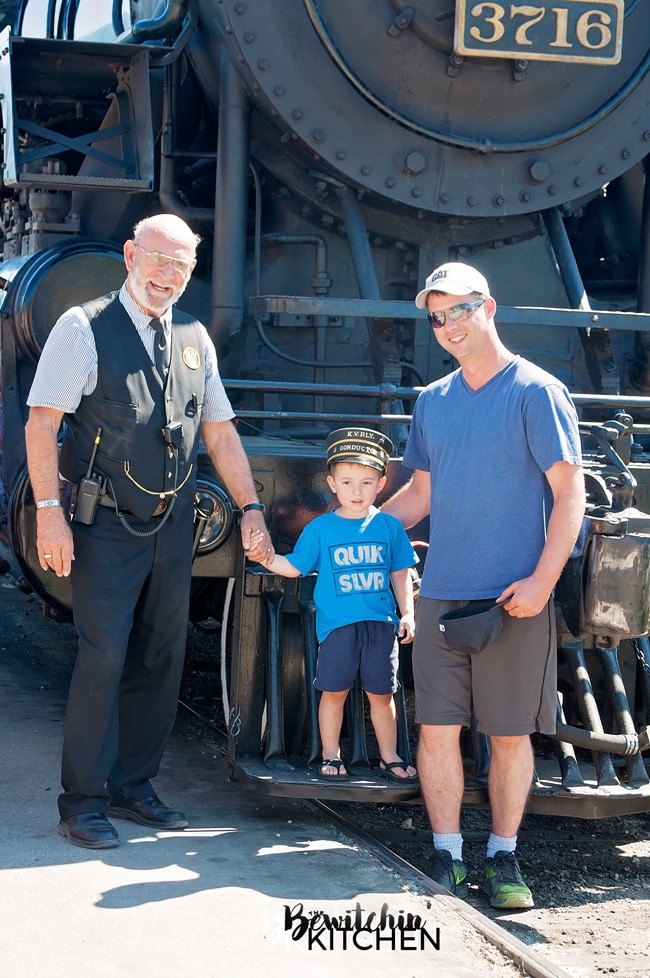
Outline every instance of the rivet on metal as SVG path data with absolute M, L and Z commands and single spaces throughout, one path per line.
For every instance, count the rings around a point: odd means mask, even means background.
M 265 59 L 262 59 L 258 61 L 258 66 L 260 70 L 267 70 L 269 66 L 269 62 Z
M 283 97 L 286 93 L 286 89 L 282 86 L 276 86 L 274 90 L 274 94 L 278 97 Z
M 395 178 L 391 177 L 387 177 L 385 181 L 385 185 L 389 188 L 390 188 L 394 187 L 395 183 Z
M 340 149 L 336 151 L 336 158 L 341 161 L 345 160 L 347 155 L 345 151 L 341 149 Z
M 478 202 L 477 198 L 473 195 L 467 198 L 467 204 L 471 207 L 475 207 Z
M 580 188 L 583 184 L 583 178 L 579 176 L 577 176 L 574 181 L 575 186 Z
M 303 115 L 302 111 L 298 109 L 294 109 L 292 113 L 292 117 L 297 121 L 301 119 L 302 119 Z
M 326 138 L 326 134 L 324 130 L 320 129 L 314 129 L 311 134 L 313 140 L 318 143 L 323 142 Z
M 244 38 L 245 42 L 249 44 L 254 42 L 255 38 L 255 34 L 252 32 L 247 32 L 244 36 Z
M 623 159 L 629 159 L 631 155 L 631 151 L 630 150 L 626 148 L 626 149 L 622 150 L 621 155 Z
M 360 171 L 362 175 L 367 176 L 371 173 L 371 167 L 367 165 L 363 165 Z
M 643 139 L 646 141 L 650 141 L 650 131 L 645 131 L 643 134 Z
M 550 185 L 548 188 L 548 193 L 553 196 L 558 194 L 558 188 L 554 185 Z
M 448 204 L 450 200 L 450 195 L 447 193 L 442 193 L 439 198 L 441 203 L 446 204 Z
M 603 164 L 601 164 L 598 169 L 600 174 L 606 174 L 608 170 L 607 166 Z
M 503 207 L 506 201 L 505 195 L 498 194 L 493 197 L 493 204 L 498 207 Z
M 241 15 L 241 14 L 245 13 L 246 9 L 245 4 L 243 3 L 236 3 L 234 9 L 236 13 Z
M 531 196 L 530 192 L 526 191 L 522 191 L 520 194 L 520 198 L 522 202 L 526 203 L 530 201 L 531 200 Z
M 411 192 L 411 193 L 413 197 L 418 198 L 422 195 L 422 188 L 418 187 L 414 187 Z

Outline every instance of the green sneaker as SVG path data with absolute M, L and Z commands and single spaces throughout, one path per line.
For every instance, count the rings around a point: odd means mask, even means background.
M 534 903 L 532 895 L 522 876 L 518 862 L 514 852 L 498 851 L 493 858 L 487 858 L 485 862 L 483 888 L 484 892 L 489 896 L 491 905 L 499 909 L 521 909 L 534 907 Z
M 435 850 L 428 867 L 427 873 L 431 879 L 459 898 L 466 898 L 468 894 L 467 880 L 467 870 L 465 864 L 459 860 L 453 860 L 449 850 Z

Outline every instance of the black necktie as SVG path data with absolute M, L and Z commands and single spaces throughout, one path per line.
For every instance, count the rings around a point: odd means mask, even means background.
M 170 364 L 170 345 L 167 340 L 162 322 L 157 317 L 150 320 L 150 327 L 155 331 L 157 335 L 154 342 L 154 355 L 156 367 L 163 380 L 166 380 Z

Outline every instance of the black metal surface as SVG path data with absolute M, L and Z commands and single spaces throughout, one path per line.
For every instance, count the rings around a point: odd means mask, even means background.
M 557 205 L 594 190 L 646 155 L 650 62 L 647 48 L 650 14 L 645 4 L 627 4 L 624 28 L 625 40 L 621 64 L 596 70 L 590 65 L 540 61 L 525 65 L 513 79 L 513 61 L 507 56 L 486 66 L 483 58 L 454 56 L 452 5 L 446 0 L 385 3 L 364 0 L 342 7 L 338 0 L 302 0 L 288 6 L 280 0 L 225 0 L 226 38 L 234 60 L 244 65 L 250 95 L 296 139 L 291 150 L 349 183 L 395 203 L 429 212 L 491 216 L 521 213 Z M 408 10 L 410 15 L 401 30 L 394 19 Z M 199 0 L 199 9 L 206 14 L 212 0 Z

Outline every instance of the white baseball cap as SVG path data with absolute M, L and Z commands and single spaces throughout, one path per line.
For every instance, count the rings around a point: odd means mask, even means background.
M 435 291 L 460 296 L 475 292 L 486 297 L 490 296 L 489 286 L 485 277 L 473 267 L 463 263 L 451 262 L 444 264 L 433 270 L 426 280 L 424 289 L 419 292 L 415 299 L 415 306 L 421 309 L 427 308 L 427 297 L 430 292 Z

